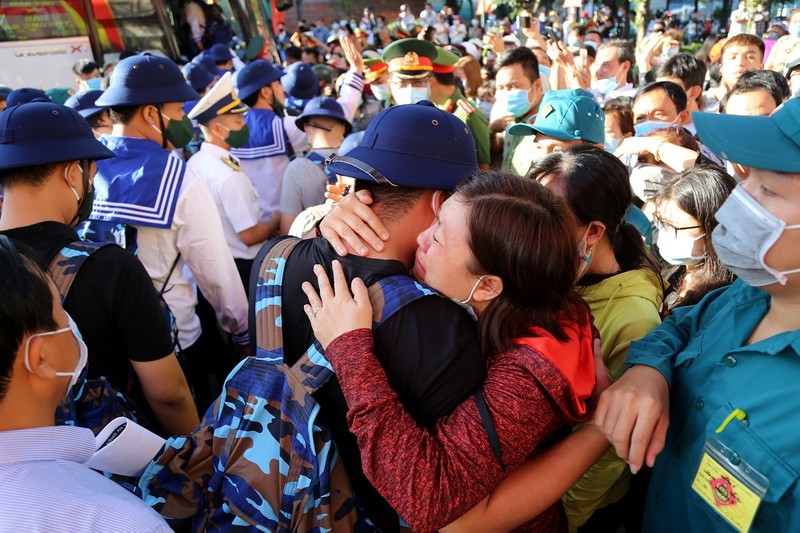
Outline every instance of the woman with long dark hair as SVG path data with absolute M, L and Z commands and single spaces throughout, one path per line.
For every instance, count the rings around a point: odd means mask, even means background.
M 354 279 L 352 297 L 340 268 L 334 263 L 334 290 L 321 267 L 317 267 L 321 298 L 308 283 L 303 286 L 310 303 L 305 311 L 336 372 L 349 407 L 348 420 L 351 431 L 358 437 L 364 471 L 370 481 L 414 530 L 437 530 L 462 514 L 489 494 L 512 469 L 568 432 L 573 424 L 590 419 L 596 389 L 592 348 L 592 332 L 587 308 L 574 291 L 577 241 L 574 219 L 564 202 L 536 182 L 505 173 L 484 172 L 461 184 L 441 207 L 429 229 L 420 234 L 413 272 L 417 279 L 467 307 L 476 315 L 488 369 L 481 395 L 467 398 L 455 411 L 429 431 L 418 427 L 401 405 L 372 349 L 372 310 L 364 284 Z M 567 527 L 561 506 L 556 502 L 528 526 L 537 531 L 562 531 Z M 487 426 L 486 419 L 493 420 L 493 430 Z M 497 449 L 491 444 L 495 432 Z M 482 397 L 487 408 L 481 413 Z
M 556 152 L 541 160 L 531 169 L 529 176 L 565 199 L 578 222 L 577 234 L 579 259 L 578 276 L 578 292 L 590 306 L 596 327 L 600 330 L 603 360 L 615 379 L 622 375 L 624 361 L 631 341 L 640 339 L 660 324 L 659 312 L 663 296 L 659 265 L 646 249 L 642 236 L 634 226 L 624 220 L 631 205 L 631 188 L 626 167 L 613 155 L 594 146 L 578 145 L 561 152 Z M 619 501 L 627 492 L 631 476 L 627 465 L 610 449 L 566 495 L 564 501 L 571 527 L 581 527 L 597 509 Z
M 735 280 L 735 276 L 726 269 L 714 250 L 711 235 L 717 224 L 715 214 L 736 186 L 736 180 L 722 170 L 715 167 L 694 167 L 674 176 L 655 196 L 655 224 L 658 231 L 657 246 L 660 256 L 672 266 L 663 275 L 669 284 L 665 298 L 664 315 L 676 307 L 696 304 L 708 293 L 718 288 L 729 285 Z

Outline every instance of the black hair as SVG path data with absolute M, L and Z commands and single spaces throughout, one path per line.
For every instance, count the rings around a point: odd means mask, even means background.
M 98 127 L 101 125 L 101 121 L 103 117 L 107 110 L 103 109 L 103 110 L 99 111 L 88 116 L 86 119 L 89 124 L 93 129 Z
M 672 308 L 679 306 L 696 304 L 709 292 L 717 288 L 728 285 L 734 281 L 735 276 L 726 269 L 714 250 L 712 240 L 712 232 L 718 223 L 714 215 L 736 186 L 736 180 L 721 169 L 715 166 L 702 166 L 688 169 L 670 178 L 655 195 L 656 214 L 667 201 L 673 201 L 682 210 L 696 219 L 701 227 L 704 234 L 703 241 L 706 253 L 705 258 L 697 263 L 686 267 L 686 272 L 691 273 L 691 288 L 677 287 L 678 292 L 684 292 L 683 296 L 673 304 Z
M 285 56 L 287 61 L 289 60 L 302 61 L 302 49 L 296 46 L 288 46 L 285 50 Z
M 545 180 L 557 182 L 563 191 L 564 197 L 581 226 L 597 220 L 606 226 L 605 233 L 608 237 L 622 272 L 642 268 L 649 268 L 660 277 L 660 266 L 646 249 L 641 233 L 631 224 L 624 219 L 632 204 L 633 195 L 630 183 L 628 170 L 622 162 L 612 154 L 593 145 L 579 144 L 562 151 L 553 153 L 538 162 L 529 172 L 528 177 L 540 182 Z
M 58 326 L 53 316 L 54 300 L 47 277 L 31 259 L 21 254 L 16 247 L 7 237 L 0 235 L 0 270 L 3 274 L 0 278 L 0 318 L 0 400 L 5 398 L 12 375 L 17 353 L 25 336 L 29 334 L 55 330 Z
M 356 180 L 355 185 L 355 191 L 366 190 L 372 195 L 374 208 L 382 220 L 390 222 L 395 222 L 413 208 L 415 202 L 422 196 L 426 189 L 402 186 L 396 186 L 364 180 Z
M 503 68 L 516 64 L 520 64 L 525 75 L 532 83 L 539 79 L 539 68 L 538 60 L 534 52 L 528 48 L 524 47 L 518 47 L 504 53 L 499 59 L 495 66 L 495 73 Z
M 125 125 L 130 123 L 133 119 L 138 111 L 143 106 L 137 105 L 132 105 L 130 106 L 114 106 L 109 109 L 109 114 L 111 119 L 114 124 L 121 124 Z
M 734 95 L 747 93 L 762 89 L 766 91 L 771 95 L 775 102 L 776 106 L 780 106 L 783 102 L 791 97 L 791 90 L 786 79 L 781 73 L 770 70 L 756 70 L 743 73 L 734 85 L 730 92 L 724 97 L 720 104 L 720 112 L 724 114 L 729 98 Z
M 673 82 L 665 81 L 653 82 L 639 88 L 637 92 L 634 100 L 638 100 L 642 96 L 648 93 L 659 90 L 663 91 L 674 104 L 678 113 L 685 111 L 687 107 L 687 97 L 685 92 L 681 86 Z
M 85 58 L 80 60 L 73 65 L 73 72 L 78 76 L 89 74 L 94 71 L 100 68 L 98 64 L 90 59 Z
M 433 73 L 433 76 L 436 80 L 439 83 L 446 86 L 452 86 L 456 85 L 454 73 L 450 72 L 451 73 Z
M 34 165 L 18 168 L 0 169 L 0 187 L 6 189 L 21 184 L 33 187 L 37 187 L 44 183 L 62 163 L 51 163 L 42 165 Z
M 695 86 L 703 87 L 707 71 L 707 66 L 703 61 L 688 53 L 680 53 L 675 56 L 668 59 L 656 69 L 656 78 L 662 78 L 666 77 L 680 79 L 687 90 Z
M 260 93 L 260 89 L 259 89 L 252 94 L 245 98 L 244 98 L 240 100 L 246 105 L 251 108 L 255 107 L 256 104 L 258 100 Z
M 585 26 L 583 25 L 578 25 L 571 28 L 570 31 L 575 31 L 579 37 L 584 36 L 587 34 L 587 30 Z

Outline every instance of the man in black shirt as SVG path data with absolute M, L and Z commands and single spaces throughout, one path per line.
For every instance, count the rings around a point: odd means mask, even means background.
M 393 236 L 382 252 L 371 251 L 366 258 L 351 253 L 341 258 L 325 239 L 311 239 L 299 243 L 288 258 L 282 286 L 283 306 L 284 359 L 289 364 L 296 362 L 314 341 L 313 331 L 302 309 L 307 300 L 301 288 L 302 282 L 309 281 L 316 286 L 314 264 L 320 264 L 331 274 L 331 262 L 338 258 L 348 279 L 359 276 L 368 286 L 386 277 L 409 274 L 417 246 L 415 237 L 430 225 L 441 200 L 436 190 L 450 190 L 478 169 L 475 145 L 470 132 L 459 119 L 427 102 L 416 105 L 397 106 L 384 111 L 374 119 L 360 144 L 345 156 L 335 157 L 329 167 L 335 173 L 356 178 L 356 189 L 368 189 L 373 196 L 375 211 Z M 375 331 L 375 351 L 403 405 L 421 426 L 430 427 L 440 418 L 450 413 L 482 383 L 485 375 L 485 359 L 479 349 L 474 321 L 464 310 L 446 298 L 430 295 L 405 306 Z M 363 474 L 356 437 L 348 431 L 346 419 L 347 407 L 338 382 L 334 377 L 314 395 L 320 405 L 320 419 L 332 433 L 355 491 L 372 521 L 384 531 L 398 530 L 397 517 Z
M 113 386 L 131 398 L 154 429 L 169 435 L 188 433 L 198 424 L 198 416 L 185 378 L 173 351 L 171 335 L 155 289 L 148 274 L 135 256 L 116 246 L 106 246 L 91 254 L 79 269 L 63 305 L 78 325 L 89 350 L 88 377 L 106 376 Z M 113 153 L 96 141 L 88 122 L 74 110 L 53 103 L 31 102 L 5 112 L 0 116 L 0 182 L 5 194 L 0 233 L 25 246 L 42 269 L 46 270 L 61 249 L 79 239 L 73 227 L 89 214 L 93 198 L 92 177 L 96 169 L 95 160 L 112 157 Z

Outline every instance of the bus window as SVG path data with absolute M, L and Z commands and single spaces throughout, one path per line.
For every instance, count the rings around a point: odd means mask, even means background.
M 163 29 L 153 0 L 92 0 L 93 12 L 97 25 L 101 46 L 104 53 L 118 53 L 124 50 L 144 51 L 153 50 L 168 54 L 171 49 L 168 41 L 168 37 Z
M 87 35 L 87 29 L 84 21 L 85 15 L 81 0 L 5 0 L 0 3 L 0 42 L 77 37 L 83 37 Z

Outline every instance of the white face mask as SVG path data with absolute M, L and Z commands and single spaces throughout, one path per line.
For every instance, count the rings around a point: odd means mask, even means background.
M 397 105 L 415 104 L 422 100 L 427 100 L 429 97 L 429 87 L 401 87 L 392 91 L 392 94 Z
M 388 100 L 391 96 L 391 90 L 388 84 L 372 84 L 370 86 L 373 94 L 378 100 L 383 101 Z
M 70 380 L 65 393 L 66 397 L 76 384 L 86 365 L 88 360 L 88 349 L 82 338 L 79 330 L 72 317 L 67 314 L 69 325 L 68 327 L 49 332 L 35 334 L 30 336 L 26 342 L 24 360 L 25 367 L 31 372 L 33 372 L 29 360 L 29 349 L 30 341 L 35 337 L 42 337 L 55 335 L 64 333 L 71 331 L 78 342 L 79 348 L 79 357 L 73 372 L 56 372 L 55 375 L 61 377 L 70 376 Z
M 659 253 L 663 259 L 672 265 L 689 265 L 694 264 L 705 258 L 705 254 L 698 256 L 693 255 L 695 244 L 698 240 L 703 238 L 705 234 L 699 236 L 695 238 L 687 237 L 680 232 L 676 232 L 673 228 L 667 227 L 660 227 L 657 241 L 657 245 Z

